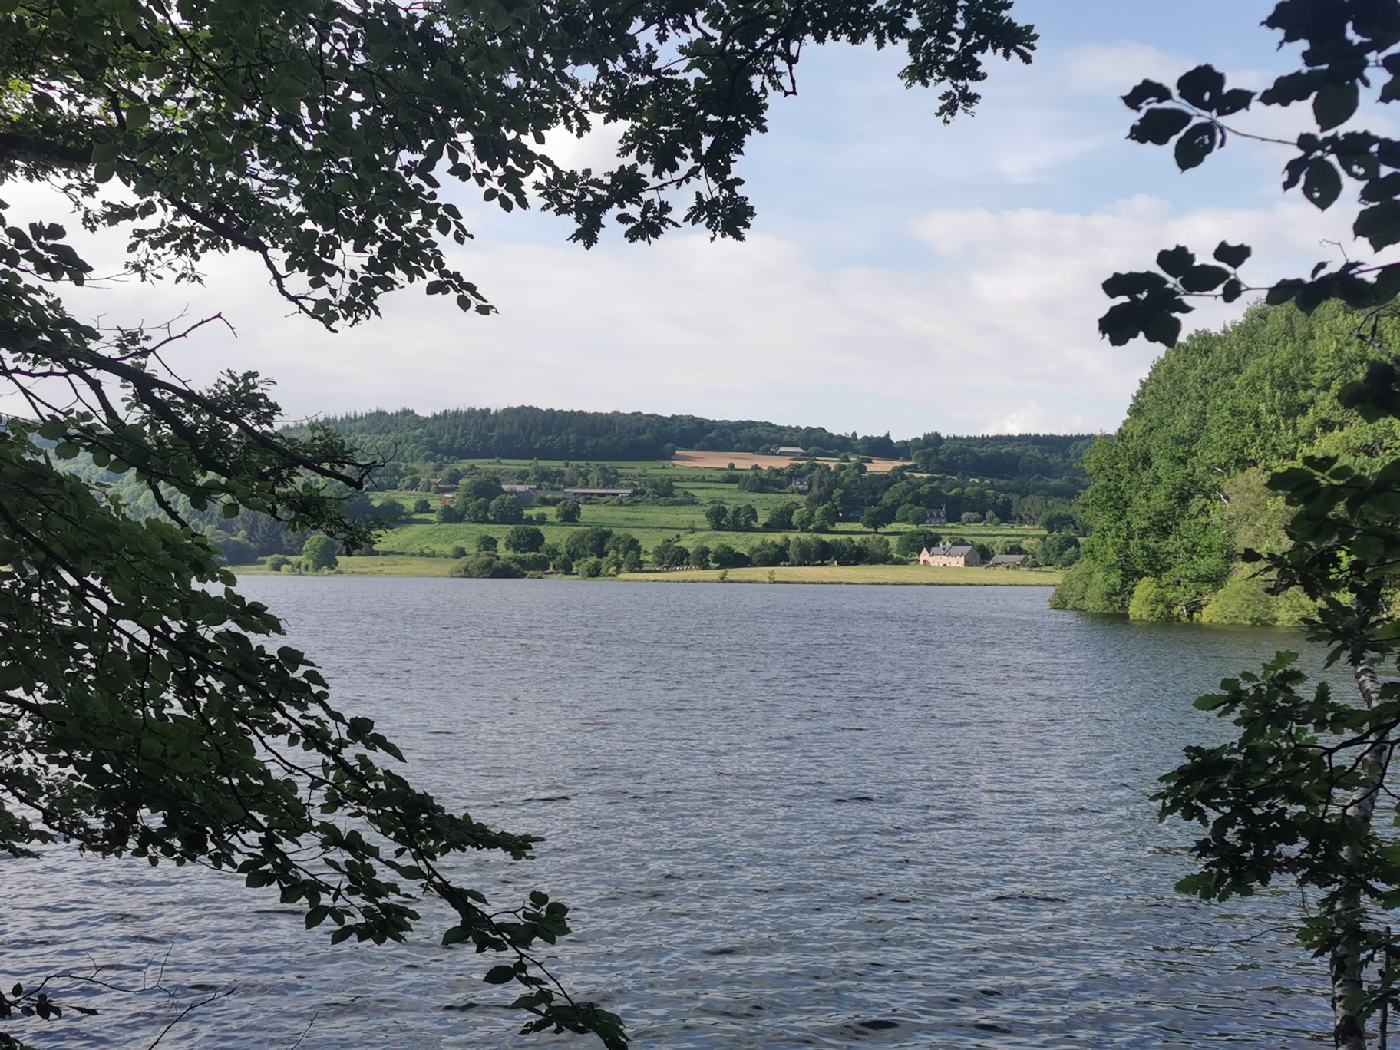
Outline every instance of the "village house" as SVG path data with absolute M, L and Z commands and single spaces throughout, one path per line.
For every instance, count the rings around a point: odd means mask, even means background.
M 994 567 L 1017 568 L 1022 567 L 1027 560 L 1027 556 L 1022 554 L 1000 554 L 995 556 L 987 563 L 987 567 Z
M 506 484 L 502 486 L 504 494 L 513 496 L 522 506 L 527 507 L 534 505 L 538 494 L 537 486 L 525 484 Z
M 924 524 L 927 526 L 936 525 L 941 526 L 947 524 L 947 519 L 946 506 L 928 510 L 926 515 Z
M 968 567 L 981 565 L 981 557 L 973 545 L 944 543 L 932 548 L 923 548 L 919 558 L 919 564 L 923 566 L 958 567 Z

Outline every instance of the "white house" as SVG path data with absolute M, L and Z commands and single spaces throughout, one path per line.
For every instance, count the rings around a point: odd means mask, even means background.
M 919 558 L 919 564 L 925 566 L 960 567 L 976 566 L 981 564 L 981 557 L 972 545 L 944 543 L 936 547 L 923 549 Z
M 799 457 L 805 455 L 805 451 L 802 447 L 794 446 L 781 446 L 776 451 L 776 455 L 782 456 Z

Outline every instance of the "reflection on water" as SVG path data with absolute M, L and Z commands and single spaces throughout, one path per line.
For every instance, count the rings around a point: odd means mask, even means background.
M 1158 826 L 1146 796 L 1185 743 L 1221 732 L 1189 703 L 1200 690 L 1298 640 L 1293 635 L 1132 625 L 1049 610 L 1040 588 L 872 588 L 800 586 L 636 586 L 538 581 L 251 578 L 242 589 L 286 616 L 293 637 L 326 667 L 342 708 L 371 714 L 402 743 L 420 780 L 489 822 L 547 837 L 534 861 L 518 864 L 467 857 L 461 867 L 506 903 L 541 885 L 573 905 L 577 935 L 561 943 L 557 967 L 574 990 L 625 1014 L 638 1047 L 1092 1047 L 1326 1045 L 1325 975 L 1268 927 L 1297 909 L 1286 895 L 1212 908 L 1173 895 L 1184 829 Z M 101 961 L 122 981 L 138 983 L 145 963 L 166 958 L 164 993 L 105 998 L 103 1018 L 30 1029 L 38 1046 L 145 1046 L 200 989 L 236 988 L 235 995 L 195 1011 L 166 1036 L 161 1047 L 490 1047 L 516 1044 L 503 990 L 480 983 L 482 959 L 437 948 L 434 930 L 405 946 L 330 948 L 302 930 L 298 913 L 216 874 L 89 859 L 59 850 L 37 862 L 0 861 L 0 978 Z

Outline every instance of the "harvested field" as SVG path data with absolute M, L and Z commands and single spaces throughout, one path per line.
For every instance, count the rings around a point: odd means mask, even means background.
M 731 462 L 736 469 L 747 470 L 754 466 L 762 468 L 783 468 L 792 464 L 808 461 L 800 458 L 737 452 L 723 452 L 688 450 L 677 450 L 671 461 L 675 466 L 699 469 L 725 469 Z M 867 471 L 874 473 L 886 473 L 900 466 L 908 465 L 908 461 L 875 459 L 865 464 Z M 838 460 L 822 458 L 816 461 L 835 465 Z

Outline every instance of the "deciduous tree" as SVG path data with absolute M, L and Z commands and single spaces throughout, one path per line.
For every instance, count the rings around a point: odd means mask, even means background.
M 63 194 L 82 225 L 124 239 L 131 277 L 194 279 L 205 256 L 245 252 L 291 311 L 331 329 L 375 316 L 381 296 L 411 282 L 476 314 L 494 309 L 449 248 L 471 236 L 451 183 L 508 212 L 535 202 L 571 222 L 574 241 L 592 246 L 610 223 L 629 241 L 648 241 L 683 223 L 720 236 L 741 236 L 753 216 L 736 163 L 752 135 L 764 130 L 770 98 L 792 90 L 803 43 L 837 41 L 906 47 L 905 83 L 937 86 L 944 119 L 973 107 L 988 55 L 1028 58 L 1035 34 L 1009 17 L 1007 0 L 814 5 L 559 2 L 302 0 L 257 4 L 135 0 L 13 0 L 0 6 L 0 186 L 42 181 Z M 421 897 L 435 896 L 456 916 L 442 938 L 503 957 L 486 980 L 518 985 L 528 1029 L 592 1032 L 614 1048 L 626 1043 L 617 1017 L 566 995 L 532 953 L 567 932 L 566 907 L 540 892 L 506 910 L 446 875 L 448 858 L 484 849 L 525 857 L 534 839 L 498 831 L 445 808 L 390 767 L 402 757 L 368 718 L 341 715 L 305 654 L 271 642 L 282 626 L 263 606 L 243 600 L 210 546 L 182 521 L 175 497 L 234 517 L 244 508 L 356 549 L 371 538 L 341 500 L 364 485 L 372 466 L 323 428 L 285 435 L 263 379 L 235 368 L 202 390 L 186 385 L 161 357 L 184 338 L 221 339 L 219 316 L 161 328 L 115 327 L 73 314 L 87 299 L 60 293 L 94 275 L 57 215 L 24 215 L 0 203 L 0 377 L 27 409 L 0 434 L 0 850 L 19 853 L 64 837 L 96 852 L 227 869 L 305 909 L 307 926 L 330 926 L 332 940 L 401 940 L 418 920 Z M 581 134 L 601 119 L 624 129 L 615 163 L 577 171 L 557 163 L 542 146 L 551 130 Z M 142 521 L 62 468 L 77 456 L 144 482 L 165 517 Z

